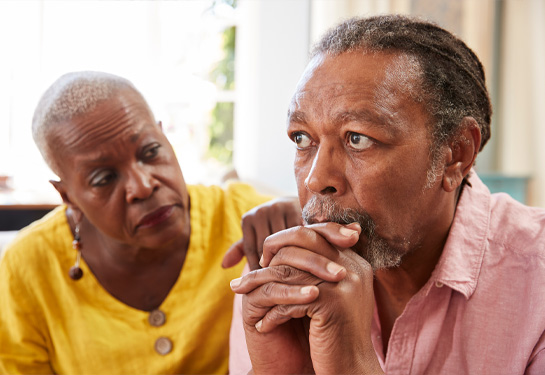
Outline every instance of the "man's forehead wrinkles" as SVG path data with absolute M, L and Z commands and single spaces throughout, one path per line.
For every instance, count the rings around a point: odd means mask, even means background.
M 352 91 L 359 89 L 366 86 L 361 84 L 348 84 L 340 82 L 331 82 L 333 83 L 317 84 L 312 84 L 297 92 L 296 96 L 298 99 L 302 99 L 306 97 L 312 97 L 321 96 L 325 94 L 331 95 L 332 92 L 335 95 L 339 95 L 348 90 Z

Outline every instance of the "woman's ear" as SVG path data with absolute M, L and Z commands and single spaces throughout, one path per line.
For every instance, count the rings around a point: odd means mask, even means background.
M 460 129 L 457 135 L 450 140 L 448 146 L 447 158 L 445 166 L 445 172 L 443 176 L 443 189 L 448 192 L 452 192 L 460 186 L 464 178 L 470 171 L 473 166 L 480 148 L 481 140 L 481 136 L 480 129 L 476 120 L 472 117 L 463 117 L 461 124 Z
M 50 180 L 49 182 L 51 183 L 61 196 L 63 203 L 65 203 L 72 211 L 76 216 L 81 216 L 81 212 L 77 206 L 71 201 L 65 186 L 64 182 L 61 180 L 60 181 Z
M 67 205 L 71 203 L 67 193 L 63 182 L 61 181 L 49 180 L 49 181 L 59 193 L 62 199 L 63 203 L 67 204 Z

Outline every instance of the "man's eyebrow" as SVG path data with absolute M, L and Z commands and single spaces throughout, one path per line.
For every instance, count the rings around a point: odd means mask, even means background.
M 364 124 L 367 126 L 384 129 L 393 134 L 398 132 L 400 128 L 395 118 L 392 118 L 386 115 L 365 109 L 360 109 L 356 110 L 348 110 L 340 112 L 334 115 L 332 121 L 337 127 L 352 122 Z M 288 111 L 288 118 L 287 124 L 295 124 L 308 125 L 307 118 L 304 112 L 297 110 L 292 111 Z
M 287 122 L 290 123 L 296 123 L 305 124 L 307 123 L 306 118 L 304 112 L 295 110 L 296 111 L 288 111 Z
M 376 112 L 362 109 L 363 110 L 354 110 L 344 111 L 339 113 L 334 116 L 334 122 L 340 125 L 349 122 L 357 122 L 368 123 L 379 126 L 383 126 L 394 125 L 392 120 L 385 115 L 380 114 Z

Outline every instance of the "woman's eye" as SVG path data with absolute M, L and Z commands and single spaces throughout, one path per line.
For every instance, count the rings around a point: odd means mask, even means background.
M 308 147 L 311 146 L 312 141 L 310 139 L 306 134 L 302 133 L 295 133 L 292 138 L 293 141 L 299 149 L 303 149 Z
M 157 144 L 145 150 L 143 154 L 143 158 L 147 160 L 153 159 L 158 153 L 161 146 Z
M 100 172 L 94 176 L 93 177 L 91 181 L 91 185 L 94 187 L 99 187 L 104 186 L 108 184 L 115 179 L 115 174 L 111 172 L 107 171 L 102 171 L 104 172 Z
M 350 132 L 348 136 L 348 142 L 350 146 L 351 147 L 357 150 L 363 150 L 373 145 L 373 141 L 369 138 L 363 135 L 358 133 Z

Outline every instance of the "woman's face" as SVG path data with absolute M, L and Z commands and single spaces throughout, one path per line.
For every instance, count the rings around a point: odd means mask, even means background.
M 56 156 L 61 163 L 62 194 L 64 200 L 83 213 L 87 220 L 106 236 L 123 244 L 153 248 L 165 246 L 187 231 L 189 224 L 189 199 L 183 176 L 173 150 L 142 96 L 130 90 L 123 90 L 110 99 L 98 105 L 94 111 L 61 124 L 54 138 L 58 151 Z

